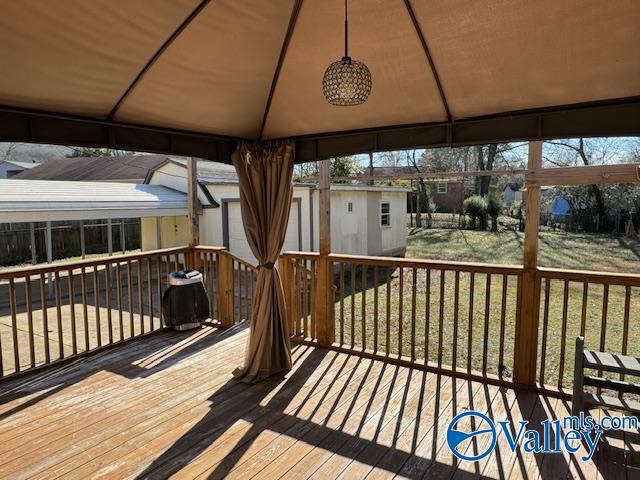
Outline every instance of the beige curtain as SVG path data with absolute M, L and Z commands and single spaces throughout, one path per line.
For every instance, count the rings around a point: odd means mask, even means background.
M 291 369 L 291 354 L 288 327 L 286 322 L 284 293 L 279 273 L 275 265 L 284 242 L 292 200 L 293 188 L 292 182 L 294 159 L 294 150 L 292 142 L 270 142 L 261 144 L 241 143 L 232 157 L 233 162 L 239 178 L 241 213 L 248 244 L 259 263 L 256 286 L 253 300 L 249 339 L 244 366 L 235 370 L 233 375 L 247 383 L 259 381 L 273 374 Z

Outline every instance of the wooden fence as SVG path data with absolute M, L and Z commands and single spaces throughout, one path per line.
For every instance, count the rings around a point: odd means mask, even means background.
M 0 265 L 5 266 L 17 265 L 31 262 L 33 255 L 31 248 L 31 229 L 29 223 L 15 223 L 11 224 L 0 224 Z M 81 256 L 82 251 L 81 242 L 80 222 L 52 222 L 52 251 L 54 260 Z M 122 251 L 122 226 L 124 226 L 124 234 L 126 250 L 136 250 L 140 248 L 141 236 L 140 219 L 120 219 L 112 221 L 113 240 L 113 251 Z M 87 254 L 104 253 L 108 251 L 108 232 L 106 220 L 88 220 L 84 222 L 85 251 Z M 42 222 L 35 222 L 33 231 L 36 248 L 35 257 L 37 262 L 47 262 L 46 245 L 46 224 Z

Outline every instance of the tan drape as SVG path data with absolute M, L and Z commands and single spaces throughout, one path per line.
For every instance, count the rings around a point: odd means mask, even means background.
M 278 258 L 285 239 L 292 199 L 293 189 L 292 180 L 294 160 L 294 151 L 292 142 L 276 142 L 260 144 L 241 143 L 232 157 L 239 179 L 241 212 L 245 233 L 252 252 L 259 262 L 256 286 L 253 300 L 250 333 L 244 367 L 236 369 L 233 375 L 245 382 L 256 382 L 278 372 L 289 370 L 292 366 L 288 327 L 286 323 L 284 293 L 278 270 L 274 265 Z

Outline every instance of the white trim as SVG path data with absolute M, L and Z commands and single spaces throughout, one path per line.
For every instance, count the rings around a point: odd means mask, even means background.
M 444 194 L 448 193 L 448 183 L 446 182 L 438 182 L 437 185 L 437 193 L 440 194 Z M 441 187 L 442 186 L 444 186 L 444 190 L 442 192 Z

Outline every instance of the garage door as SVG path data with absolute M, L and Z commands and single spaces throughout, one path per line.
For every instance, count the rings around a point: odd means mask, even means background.
M 229 249 L 233 254 L 254 265 L 258 262 L 253 255 L 247 241 L 243 227 L 239 202 L 228 202 L 228 227 Z M 284 244 L 283 251 L 292 250 L 300 250 L 299 239 L 299 227 L 300 223 L 298 203 L 293 202 Z

